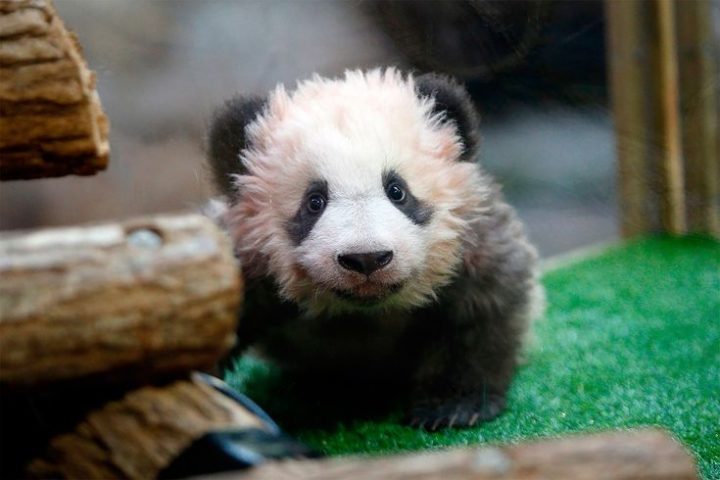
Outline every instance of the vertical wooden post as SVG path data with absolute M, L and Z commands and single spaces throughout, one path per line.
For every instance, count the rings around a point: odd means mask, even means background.
M 657 67 L 657 91 L 660 103 L 661 153 L 662 151 L 661 167 L 662 225 L 664 230 L 673 234 L 681 234 L 686 232 L 683 166 L 680 121 L 678 68 L 675 26 L 675 6 L 672 0 L 656 0 L 654 5 L 655 21 L 657 25 Z
M 688 227 L 690 231 L 704 231 L 720 237 L 720 136 L 717 131 L 719 118 L 718 86 L 720 79 L 717 62 L 718 51 L 713 38 L 710 0 L 676 1 L 681 105 L 682 128 L 685 164 L 685 181 Z
M 606 0 L 608 57 L 610 69 L 611 100 L 614 117 L 619 182 L 621 229 L 622 235 L 626 237 L 637 235 L 654 229 L 658 226 L 653 217 L 654 193 L 648 181 L 650 175 L 649 162 L 652 144 L 648 108 L 652 108 L 647 100 L 648 80 L 647 76 L 649 57 L 647 50 L 645 19 L 647 2 L 635 1 L 620 1 Z
M 622 232 L 625 237 L 658 230 L 674 234 L 683 234 L 690 230 L 720 235 L 720 140 L 717 130 L 720 120 L 718 108 L 718 53 L 713 42 L 710 0 L 606 0 L 606 12 L 612 107 L 616 131 Z

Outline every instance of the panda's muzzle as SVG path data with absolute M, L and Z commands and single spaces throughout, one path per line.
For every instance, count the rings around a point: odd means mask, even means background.
M 338 255 L 337 259 L 338 263 L 342 268 L 369 276 L 372 273 L 385 267 L 391 263 L 393 256 L 393 251 L 380 251 L 361 253 L 351 253 Z
M 403 282 L 387 285 L 383 285 L 381 290 L 379 290 L 373 294 L 360 294 L 354 291 L 341 289 L 332 289 L 333 293 L 340 298 L 356 303 L 367 304 L 371 304 L 380 301 L 397 292 L 404 286 Z

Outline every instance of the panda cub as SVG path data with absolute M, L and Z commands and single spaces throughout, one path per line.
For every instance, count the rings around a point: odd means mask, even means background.
M 225 198 L 226 207 L 220 220 L 233 240 L 246 280 L 246 300 L 238 332 L 239 349 L 251 345 L 286 369 L 350 379 L 387 379 L 409 391 L 408 425 L 429 429 L 470 426 L 496 417 L 504 408 L 506 395 L 530 320 L 541 311 L 543 294 L 536 275 L 536 250 L 530 245 L 512 208 L 504 202 L 499 188 L 477 163 L 478 117 L 465 90 L 449 78 L 433 74 L 411 76 L 392 68 L 349 72 L 337 80 L 315 77 L 299 83 L 293 92 L 278 85 L 266 98 L 236 97 L 227 102 L 215 115 L 209 131 L 209 163 L 216 183 Z

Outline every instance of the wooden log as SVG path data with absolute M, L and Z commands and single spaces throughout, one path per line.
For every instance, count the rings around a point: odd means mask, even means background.
M 234 344 L 238 303 L 241 297 L 241 281 L 230 244 L 223 232 L 204 216 L 190 214 L 139 218 L 120 223 L 81 227 L 48 229 L 25 233 L 0 235 L 0 386 L 5 390 L 69 380 L 101 380 L 148 379 L 176 372 L 211 368 Z
M 659 180 L 661 188 L 661 216 L 664 231 L 677 235 L 687 233 L 684 187 L 683 155 L 681 139 L 680 109 L 677 49 L 677 40 L 675 26 L 675 5 L 672 0 L 654 0 L 653 9 L 655 24 L 651 31 L 657 37 L 654 66 L 655 70 L 653 77 L 657 83 L 657 91 L 660 113 L 658 126 L 661 138 Z
M 196 439 L 211 431 L 247 428 L 266 429 L 265 424 L 235 401 L 200 380 L 192 379 L 180 381 L 164 387 L 146 387 L 130 393 L 121 400 L 110 403 L 101 409 L 90 414 L 73 432 L 59 436 L 52 440 L 45 455 L 31 463 L 28 469 L 29 476 L 36 478 L 131 479 L 153 479 Z
M 594 479 L 633 480 L 638 479 L 688 480 L 698 478 L 692 458 L 683 447 L 662 431 L 646 431 L 605 433 L 499 447 L 432 452 L 390 457 L 268 462 L 246 473 L 231 473 L 205 477 L 214 480 L 281 480 L 285 479 L 344 480 L 379 478 L 390 480 L 412 479 L 479 480 L 499 479 L 532 480 L 540 479 L 571 480 Z
M 0 180 L 58 176 L 71 174 L 88 175 L 106 168 L 109 153 L 108 136 L 108 121 L 102 110 L 95 87 L 95 75 L 87 68 L 75 36 L 66 29 L 49 0 L 0 0 Z
M 659 229 L 660 225 L 657 190 L 651 180 L 654 176 L 653 166 L 654 145 L 658 142 L 652 120 L 657 114 L 657 108 L 649 99 L 649 93 L 654 87 L 649 77 L 650 65 L 650 41 L 647 30 L 648 2 L 605 0 L 605 7 L 607 22 L 607 31 L 609 78 L 616 146 L 618 169 L 620 229 L 623 237 L 630 237 Z
M 712 29 L 712 12 L 709 0 L 697 0 L 688 2 L 676 0 L 678 26 L 678 51 L 680 74 L 682 128 L 685 165 L 685 187 L 689 231 L 710 233 L 720 238 L 720 148 L 718 130 L 720 103 L 718 99 L 718 52 Z

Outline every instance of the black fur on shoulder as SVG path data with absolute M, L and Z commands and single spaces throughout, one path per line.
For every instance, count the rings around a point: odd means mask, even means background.
M 265 99 L 257 97 L 236 96 L 229 100 L 215 112 L 208 133 L 208 163 L 211 169 L 216 187 L 222 193 L 232 200 L 237 193 L 232 182 L 231 174 L 243 173 L 243 167 L 239 158 L 240 152 L 248 147 L 245 129 L 247 125 L 257 118 L 264 108 L 265 104 Z
M 450 77 L 434 73 L 429 73 L 414 77 L 416 92 L 423 97 L 433 97 L 435 101 L 434 113 L 443 113 L 446 120 L 453 122 L 464 145 L 464 149 L 460 159 L 464 161 L 475 161 L 480 138 L 479 133 L 479 116 L 470 97 L 464 87 Z

